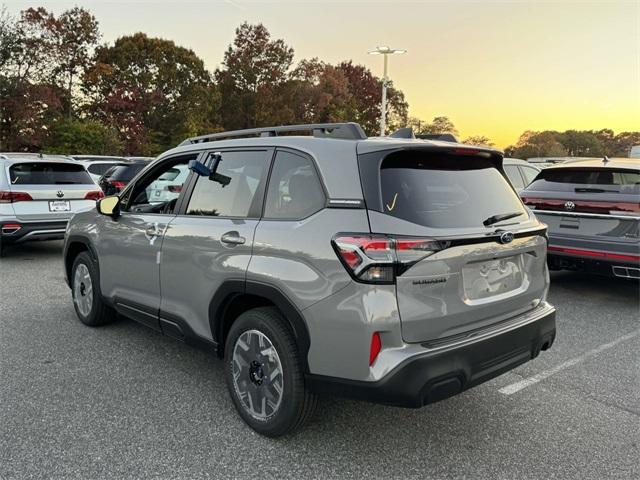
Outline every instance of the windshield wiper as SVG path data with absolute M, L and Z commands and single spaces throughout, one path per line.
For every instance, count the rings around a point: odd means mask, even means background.
M 501 214 L 494 215 L 490 217 L 483 221 L 484 226 L 489 226 L 504 220 L 506 220 L 523 215 L 523 212 L 513 212 L 509 213 Z
M 609 190 L 601 188 L 594 188 L 578 187 L 573 190 L 577 193 L 608 193 L 606 192 L 613 193 L 619 193 L 619 191 L 615 190 Z

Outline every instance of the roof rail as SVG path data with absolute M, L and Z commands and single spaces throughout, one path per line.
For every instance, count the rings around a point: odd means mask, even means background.
M 360 125 L 353 122 L 346 123 L 326 123 L 314 124 L 292 125 L 247 129 L 215 133 L 189 138 L 180 143 L 179 146 L 209 142 L 229 138 L 247 137 L 256 136 L 270 137 L 277 136 L 281 133 L 292 132 L 312 132 L 314 137 L 325 138 L 360 140 L 366 139 L 367 137 Z

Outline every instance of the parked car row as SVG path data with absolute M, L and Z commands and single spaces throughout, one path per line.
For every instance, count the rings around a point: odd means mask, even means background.
M 0 153 L 0 257 L 3 253 L 5 246 L 33 240 L 47 240 L 63 238 L 68 220 L 77 212 L 94 207 L 95 201 L 107 195 L 117 194 L 151 159 L 140 157 L 71 156 L 24 153 Z
M 548 226 L 549 234 L 548 261 L 550 268 L 586 271 L 626 278 L 640 278 L 640 159 L 624 158 L 605 159 L 574 161 L 547 168 L 541 171 L 530 185 L 520 192 L 524 203 Z
M 392 405 L 418 407 L 454 395 L 524 363 L 552 346 L 555 338 L 555 309 L 547 303 L 548 267 L 583 270 L 638 279 L 640 256 L 640 162 L 628 159 L 566 161 L 543 169 L 520 159 L 503 159 L 500 151 L 443 140 L 419 140 L 404 133 L 386 138 L 368 138 L 358 124 L 321 124 L 220 133 L 189 139 L 150 164 L 146 159 L 5 154 L 0 156 L 0 245 L 38 239 L 64 238 L 65 272 L 78 318 L 91 327 L 114 321 L 117 312 L 174 338 L 212 348 L 225 360 L 225 375 L 233 402 L 244 421 L 261 434 L 278 437 L 302 426 L 314 410 L 317 393 L 332 393 Z M 312 133 L 304 136 L 279 135 L 296 131 Z

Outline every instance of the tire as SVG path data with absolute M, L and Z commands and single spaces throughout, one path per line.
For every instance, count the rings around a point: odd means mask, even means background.
M 232 325 L 225 343 L 225 376 L 230 395 L 239 414 L 248 425 L 257 432 L 268 437 L 278 437 L 291 433 L 300 428 L 312 417 L 318 398 L 304 387 L 304 372 L 294 336 L 288 324 L 276 308 L 260 307 L 245 312 L 238 317 Z M 261 353 L 270 350 L 268 355 Z
M 81 252 L 75 259 L 71 271 L 71 276 L 70 281 L 74 306 L 77 316 L 82 323 L 88 326 L 102 326 L 113 322 L 116 318 L 115 312 L 105 304 L 100 290 L 98 270 L 95 262 L 88 252 Z

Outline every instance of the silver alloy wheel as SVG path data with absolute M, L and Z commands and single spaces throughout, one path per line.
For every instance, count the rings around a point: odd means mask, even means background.
M 246 411 L 253 417 L 259 420 L 267 420 L 277 412 L 282 402 L 284 382 L 282 365 L 276 349 L 268 337 L 258 330 L 249 330 L 242 333 L 235 342 L 232 358 L 232 369 L 234 389 Z
M 79 311 L 83 317 L 87 317 L 91 311 L 93 302 L 93 293 L 91 277 L 88 269 L 86 265 L 80 262 L 75 271 L 73 285 L 74 301 Z

